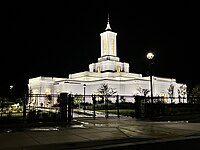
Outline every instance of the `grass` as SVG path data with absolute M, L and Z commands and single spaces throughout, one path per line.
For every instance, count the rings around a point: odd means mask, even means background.
M 200 123 L 200 113 L 191 113 L 189 114 L 181 114 L 177 115 L 165 116 L 161 116 L 157 118 L 155 118 L 155 120 L 160 121 L 187 121 L 191 123 Z
M 186 121 L 196 123 L 200 123 L 200 114 L 199 112 L 193 113 L 195 112 L 188 112 L 180 113 L 181 112 L 172 115 L 168 115 L 156 117 L 153 119 L 156 121 Z M 23 113 L 21 112 L 15 112 L 17 113 L 5 114 L 0 114 L 0 122 L 5 122 L 3 121 L 10 122 L 16 122 L 18 120 L 22 120 L 23 118 Z M 126 116 L 136 117 L 135 116 L 135 110 L 133 109 L 119 109 L 119 115 Z M 116 114 L 118 113 L 116 109 L 110 109 L 112 110 L 108 110 L 108 113 Z M 98 112 L 105 112 L 105 110 L 95 110 Z M 94 114 L 89 114 L 92 115 Z
M 8 117 L 6 116 L 11 115 L 13 117 L 19 117 L 19 118 L 23 116 L 23 113 L 21 112 L 18 112 L 14 113 L 9 113 L 11 114 L 7 113 L 3 113 L 2 116 L 3 117 Z

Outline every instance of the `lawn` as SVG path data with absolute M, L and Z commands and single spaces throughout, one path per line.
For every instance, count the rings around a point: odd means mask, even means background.
M 160 121 L 187 121 L 191 123 L 200 123 L 200 113 L 191 113 L 189 114 L 183 114 L 177 115 L 165 116 L 161 116 L 157 118 L 155 118 L 155 120 Z
M 200 123 L 200 113 L 198 112 L 192 113 L 178 113 L 171 115 L 160 116 L 153 118 L 156 121 L 186 121 L 196 123 Z M 0 114 L 0 121 L 11 121 L 13 120 L 14 122 L 18 120 L 22 120 L 23 118 L 23 113 L 21 112 L 15 112 L 17 113 L 5 114 L 6 113 Z M 122 116 L 126 116 L 135 117 L 135 110 L 133 109 L 119 109 L 119 115 Z M 109 112 L 107 113 L 114 114 L 118 114 L 118 111 L 115 109 L 111 109 L 107 111 Z M 103 110 L 96 110 L 96 112 L 102 112 L 106 113 L 105 112 L 104 108 Z

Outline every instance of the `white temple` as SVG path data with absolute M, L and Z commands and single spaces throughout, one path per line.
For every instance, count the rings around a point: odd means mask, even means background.
M 110 26 L 109 19 L 108 17 L 107 27 L 104 32 L 100 34 L 101 40 L 101 56 L 96 63 L 89 64 L 89 71 L 79 72 L 80 73 L 69 74 L 68 78 L 46 77 L 38 77 L 30 79 L 28 85 L 30 94 L 34 94 L 38 95 L 43 94 L 49 95 L 50 94 L 54 94 L 56 95 L 65 92 L 72 94 L 78 94 L 83 95 L 83 91 L 85 95 L 98 94 L 96 90 L 100 88 L 101 84 L 105 83 L 111 88 L 115 89 L 117 95 L 126 96 L 142 95 L 138 89 L 147 89 L 150 91 L 150 76 L 143 77 L 142 74 L 132 73 L 129 72 L 129 64 L 124 62 L 120 62 L 120 60 L 117 56 L 117 33 L 113 32 Z M 180 93 L 180 87 L 186 87 L 186 85 L 181 83 L 176 83 L 176 79 L 169 78 L 165 78 L 153 76 L 152 79 L 152 86 L 153 96 L 158 96 L 169 97 L 169 90 L 168 90 L 171 85 L 173 86 L 173 96 L 177 98 Z M 45 97 L 33 97 L 29 99 L 29 105 L 34 106 L 48 106 Z M 170 102 L 170 99 L 165 100 L 166 103 Z M 58 102 L 55 99 L 53 103 L 54 104 Z M 130 101 L 134 102 L 132 97 Z M 175 103 L 178 103 L 178 100 L 175 100 Z M 152 94 L 149 91 L 148 95 Z M 126 100 L 129 101 L 128 97 Z

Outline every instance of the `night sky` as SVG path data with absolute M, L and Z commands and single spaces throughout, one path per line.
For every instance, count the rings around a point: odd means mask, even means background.
M 188 24 L 190 16 L 188 3 L 181 1 L 177 2 L 173 1 L 125 1 L 96 1 L 92 0 L 90 1 L 66 1 L 62 2 L 54 1 L 49 1 L 43 2 L 39 1 L 15 3 L 9 2 L 2 6 L 4 11 L 2 15 L 3 33 L 2 35 L 3 39 L 1 46 L 1 60 L 0 97 L 9 97 L 9 86 L 13 84 L 13 94 L 17 97 L 22 97 L 27 89 L 28 79 L 40 76 L 53 77 L 66 77 L 70 74 L 89 70 L 89 64 L 97 62 L 100 55 L 100 33 L 104 32 L 106 27 L 108 14 L 109 14 L 112 31 L 117 33 L 117 55 L 120 59 L 120 61 L 129 63 L 131 73 L 139 73 L 146 76 L 148 68 L 148 61 L 146 57 L 147 52 L 151 51 L 155 54 L 153 66 L 153 74 L 160 77 L 175 78 L 178 83 L 185 83 L 189 85 L 200 84 L 198 68 L 197 50 L 190 49 L 187 44 L 190 37 L 187 36 L 192 26 Z

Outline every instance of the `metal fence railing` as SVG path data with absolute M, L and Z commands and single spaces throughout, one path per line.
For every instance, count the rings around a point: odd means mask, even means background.
M 70 122 L 74 117 L 93 117 L 94 119 L 97 117 L 105 117 L 107 118 L 112 117 L 116 117 L 120 118 L 121 115 L 136 117 L 148 117 L 153 114 L 154 116 L 165 115 L 169 112 L 166 111 L 178 110 L 195 111 L 199 111 L 200 97 L 152 97 L 124 95 L 114 95 L 110 96 L 104 95 L 74 95 L 66 93 L 64 94 L 57 95 L 35 94 L 36 95 L 31 94 L 24 98 L 23 105 L 13 108 L 9 106 L 5 106 L 1 104 L 0 115 L 0 122 L 19 122 L 26 121 L 30 122 L 51 121 L 51 122 L 68 121 Z

